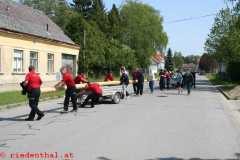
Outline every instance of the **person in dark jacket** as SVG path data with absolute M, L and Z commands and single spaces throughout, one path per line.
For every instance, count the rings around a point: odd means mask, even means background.
M 167 85 L 167 89 L 170 89 L 170 85 L 171 75 L 170 71 L 166 71 L 165 73 Z
M 29 68 L 29 72 L 26 76 L 25 78 L 24 85 L 26 86 L 28 95 L 29 103 L 31 110 L 31 111 L 28 118 L 24 120 L 29 121 L 33 121 L 35 117 L 36 113 L 38 115 L 37 120 L 43 119 L 41 118 L 44 117 L 44 114 L 38 107 L 39 100 L 41 92 L 40 89 L 41 84 L 42 86 L 42 81 L 39 75 L 35 72 L 35 68 L 34 66 L 30 66 Z
M 136 94 L 137 96 L 138 83 L 139 69 L 137 68 L 133 71 L 132 75 L 133 81 L 133 86 L 134 94 Z
M 187 71 L 184 76 L 185 80 L 184 80 L 186 88 L 187 88 L 187 92 L 189 96 L 190 95 L 193 83 L 193 79 L 194 80 L 192 75 L 190 71 Z
M 194 72 L 191 72 L 193 77 L 193 87 L 196 88 L 196 72 L 192 71 Z
M 137 79 L 137 95 L 140 95 L 138 94 L 143 95 L 144 81 L 144 75 L 142 70 L 140 71 L 139 71 Z
M 161 92 L 162 91 L 165 89 L 165 77 L 166 79 L 165 73 L 162 69 L 159 74 L 160 79 L 159 84 Z

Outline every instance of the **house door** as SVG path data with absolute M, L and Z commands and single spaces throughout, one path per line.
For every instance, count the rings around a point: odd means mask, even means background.
M 72 70 L 73 75 L 76 75 L 76 56 L 75 55 L 63 54 L 62 55 L 62 65 L 65 66 L 70 67 Z

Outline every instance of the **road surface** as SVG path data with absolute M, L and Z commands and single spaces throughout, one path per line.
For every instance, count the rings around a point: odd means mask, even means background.
M 62 99 L 55 100 L 41 103 L 40 107 L 48 112 L 42 121 L 27 122 L 23 121 L 25 114 L 29 112 L 29 108 L 24 106 L 9 110 L 0 111 L 0 159 L 10 159 L 10 156 L 17 156 L 17 153 L 42 153 L 49 154 L 57 152 L 59 160 L 65 156 L 70 156 L 77 160 L 160 160 L 166 158 L 177 158 L 188 159 L 192 158 L 211 159 L 217 159 L 238 158 L 240 151 L 240 134 L 239 125 L 227 109 L 229 104 L 219 92 L 212 86 L 208 82 L 205 77 L 198 77 L 198 86 L 190 96 L 184 95 L 179 96 L 175 90 L 167 91 L 168 97 L 161 97 L 157 89 L 153 95 L 147 92 L 141 97 L 132 96 L 126 100 L 117 105 L 107 104 L 102 104 L 93 109 L 79 109 L 78 113 L 60 114 L 62 103 Z

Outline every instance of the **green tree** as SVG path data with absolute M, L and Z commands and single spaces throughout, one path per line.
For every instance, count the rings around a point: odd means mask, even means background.
M 73 2 L 72 6 L 76 11 L 82 15 L 82 17 L 86 18 L 86 19 L 91 17 L 93 5 L 93 1 L 91 0 L 73 0 Z
M 178 68 L 177 69 L 181 68 L 184 63 L 184 57 L 181 52 L 175 52 L 173 58 L 173 60 L 174 68 Z
M 187 55 L 189 56 L 185 56 L 184 59 L 184 63 L 189 64 L 190 63 L 197 64 L 200 58 L 200 56 L 196 55 Z
M 20 0 L 20 3 L 33 7 L 35 9 L 41 10 L 42 11 L 47 15 L 51 17 L 54 17 L 56 11 L 59 6 L 66 6 L 67 4 L 68 3 L 64 0 Z
M 240 35 L 239 37 L 240 31 L 240 1 L 230 0 L 228 0 L 232 2 L 233 7 L 220 10 L 220 11 L 216 17 L 212 28 L 207 40 L 206 41 L 205 45 L 205 49 L 207 53 L 213 55 L 218 62 L 224 63 L 228 66 L 227 71 L 230 77 L 235 77 L 234 73 L 238 75 L 238 72 L 235 72 L 233 66 L 238 66 L 235 64 L 240 64 Z
M 213 56 L 214 55 L 207 54 L 203 54 L 200 59 L 199 64 L 199 69 L 203 70 L 207 72 L 213 72 L 217 67 L 217 62 Z
M 109 35 L 108 35 L 110 38 L 119 39 L 121 34 L 121 26 L 120 28 L 121 22 L 121 17 L 118 9 L 114 3 L 112 7 L 112 8 L 109 13 L 108 15 L 109 23 Z
M 122 32 L 121 36 L 120 41 L 129 46 L 135 50 L 136 57 L 138 65 L 144 68 L 150 64 L 150 58 L 154 52 L 157 47 L 161 46 L 166 47 L 168 39 L 166 34 L 163 29 L 163 24 L 162 26 L 163 19 L 160 15 L 158 11 L 157 11 L 152 7 L 148 5 L 139 2 L 133 1 L 128 1 L 122 8 L 120 12 L 122 18 L 121 29 L 122 27 Z
M 167 52 L 167 55 L 165 61 L 165 69 L 171 71 L 173 71 L 174 67 L 173 69 L 173 60 L 172 51 L 170 47 Z

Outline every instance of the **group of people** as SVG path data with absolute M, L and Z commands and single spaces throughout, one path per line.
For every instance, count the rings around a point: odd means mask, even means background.
M 54 86 L 57 89 L 66 86 L 64 103 L 63 112 L 68 112 L 69 104 L 71 99 L 73 108 L 70 112 L 76 112 L 78 109 L 78 107 L 84 107 L 91 99 L 91 107 L 94 107 L 103 93 L 103 91 L 100 85 L 96 83 L 90 83 L 84 73 L 80 72 L 78 74 L 74 79 L 71 69 L 65 66 L 64 66 L 59 70 L 62 76 L 62 80 Z M 42 81 L 40 75 L 36 72 L 34 67 L 30 65 L 29 69 L 29 73 L 27 73 L 25 79 L 21 84 L 23 89 L 27 95 L 29 100 L 29 104 L 31 111 L 26 121 L 33 121 L 36 114 L 38 115 L 37 120 L 41 120 L 44 116 L 44 114 L 38 107 L 39 100 L 41 93 L 41 89 Z M 170 89 L 170 80 L 173 79 L 177 82 L 175 87 L 178 89 L 179 94 L 183 92 L 183 88 L 185 85 L 190 95 L 192 84 L 195 88 L 195 83 L 196 77 L 194 72 L 187 71 L 184 75 L 179 70 L 175 73 L 169 71 L 165 71 L 161 70 L 159 74 L 160 79 L 159 82 L 159 87 L 162 92 L 165 88 Z M 143 95 L 144 81 L 145 83 L 144 70 L 137 68 L 132 71 L 132 79 L 133 90 L 135 95 Z M 120 72 L 120 84 L 122 87 L 122 98 L 127 98 L 129 95 L 128 91 L 128 87 L 130 83 L 129 78 L 129 74 L 125 67 L 121 65 Z M 155 81 L 151 73 L 148 77 L 149 87 L 152 94 L 154 91 L 154 85 Z M 105 81 L 114 81 L 113 73 L 109 70 L 104 80 Z M 77 101 L 77 97 L 84 95 L 88 96 L 83 103 L 78 106 Z M 77 91 L 76 85 L 81 83 L 85 84 L 85 87 Z
M 84 74 L 80 72 L 76 78 L 74 78 L 70 68 L 63 66 L 60 70 L 62 76 L 62 80 L 58 83 L 55 86 L 56 89 L 65 87 L 66 86 L 64 103 L 63 112 L 68 112 L 69 104 L 70 100 L 71 100 L 73 108 L 70 112 L 75 112 L 78 110 L 77 101 L 77 96 L 80 95 L 87 95 L 87 97 L 80 107 L 84 107 L 88 102 L 91 98 L 91 107 L 95 107 L 94 106 L 98 99 L 102 94 L 102 89 L 100 85 L 96 83 L 91 83 L 87 81 L 87 79 Z M 34 66 L 30 66 L 29 69 L 29 73 L 26 74 L 25 79 L 21 84 L 21 86 L 23 89 L 23 94 L 27 94 L 29 101 L 29 105 L 31 109 L 29 116 L 24 120 L 28 121 L 32 121 L 35 119 L 36 113 L 38 116 L 36 120 L 40 120 L 44 117 L 44 113 L 38 108 L 39 99 L 41 94 L 41 90 L 40 90 L 42 83 L 41 77 L 40 76 L 35 70 Z M 79 83 L 84 83 L 86 84 L 85 88 L 81 89 L 78 93 L 77 91 L 76 84 L 81 84 Z
M 189 70 L 184 73 L 183 73 L 179 70 L 176 71 L 176 73 L 169 71 L 165 71 L 161 70 L 159 74 L 160 79 L 159 84 L 161 92 L 162 91 L 167 88 L 168 90 L 170 87 L 170 83 L 171 79 L 176 82 L 172 85 L 177 88 L 178 92 L 178 94 L 181 94 L 183 92 L 183 88 L 186 87 L 187 89 L 188 94 L 189 96 L 191 92 L 191 88 L 194 87 L 195 89 L 196 85 L 196 72 L 192 72 Z

